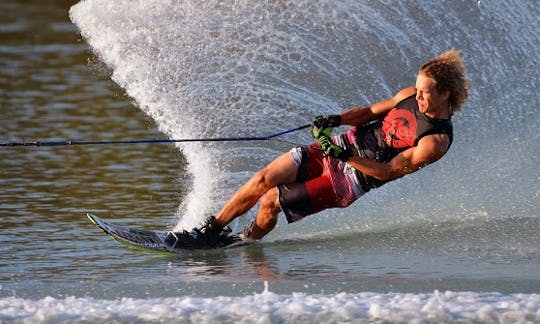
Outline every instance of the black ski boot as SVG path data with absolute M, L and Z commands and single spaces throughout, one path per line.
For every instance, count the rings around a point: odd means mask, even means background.
M 168 232 L 165 241 L 166 245 L 173 249 L 177 248 L 180 249 L 206 249 L 215 248 L 221 246 L 220 237 L 228 235 L 230 230 L 227 226 L 225 232 L 223 226 L 218 223 L 217 222 L 214 216 L 207 218 L 201 227 L 195 228 L 190 231 L 172 232 Z
M 240 246 L 250 244 L 256 241 L 252 239 L 251 240 L 250 235 L 253 227 L 255 223 L 255 220 L 249 225 L 245 226 L 241 231 L 231 235 L 220 236 L 220 241 L 223 246 Z M 230 234 L 230 228 L 229 231 Z

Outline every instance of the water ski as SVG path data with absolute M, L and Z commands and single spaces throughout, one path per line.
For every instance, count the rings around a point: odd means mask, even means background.
M 114 239 L 119 242 L 133 248 L 160 252 L 177 253 L 183 253 L 195 250 L 210 249 L 206 246 L 196 247 L 198 246 L 182 246 L 181 241 L 175 244 L 171 244 L 170 239 L 170 232 L 166 231 L 162 231 L 142 230 L 114 224 L 103 219 L 95 215 L 88 213 L 87 216 L 93 224 L 97 226 Z M 220 245 L 211 248 L 230 248 L 248 244 L 254 242 L 250 240 L 242 240 L 237 236 L 231 235 L 220 237 Z

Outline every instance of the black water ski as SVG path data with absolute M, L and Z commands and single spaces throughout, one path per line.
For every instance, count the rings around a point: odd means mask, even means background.
M 114 239 L 133 248 L 160 252 L 179 253 L 184 253 L 198 249 L 191 246 L 186 248 L 183 248 L 177 244 L 174 249 L 164 242 L 168 232 L 164 231 L 140 230 L 114 224 L 107 221 L 95 215 L 88 213 L 87 216 L 91 222 L 103 230 L 108 235 Z M 252 243 L 253 241 L 248 240 L 244 241 L 239 239 L 233 239 L 231 236 L 226 245 L 225 244 L 217 248 L 228 248 L 240 246 Z M 207 247 L 202 247 L 199 249 L 207 249 Z

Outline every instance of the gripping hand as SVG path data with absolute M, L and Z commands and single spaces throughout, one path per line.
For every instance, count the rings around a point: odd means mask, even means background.
M 327 136 L 323 135 L 318 138 L 318 141 L 325 156 L 336 158 L 344 162 L 348 160 L 351 155 L 349 150 L 344 149 L 339 146 L 334 144 L 330 138 Z
M 329 115 L 325 117 L 321 116 L 317 116 L 313 123 L 315 127 L 323 129 L 328 127 L 332 127 L 332 128 L 340 126 L 342 121 L 342 117 L 339 115 Z
M 313 123 L 311 131 L 313 136 L 318 141 L 320 136 L 325 136 L 329 138 L 332 132 L 334 127 L 337 127 L 341 125 L 341 115 L 330 115 L 325 117 L 321 116 L 317 116 Z

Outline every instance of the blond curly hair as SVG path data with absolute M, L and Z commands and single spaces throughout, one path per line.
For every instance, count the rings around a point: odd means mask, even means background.
M 468 96 L 468 82 L 466 78 L 466 73 L 463 62 L 459 51 L 453 49 L 443 53 L 437 57 L 431 59 L 421 67 L 419 73 L 423 74 L 428 77 L 433 78 L 437 83 L 436 87 L 438 91 L 450 90 L 449 103 L 453 113 L 460 110 L 461 106 Z

